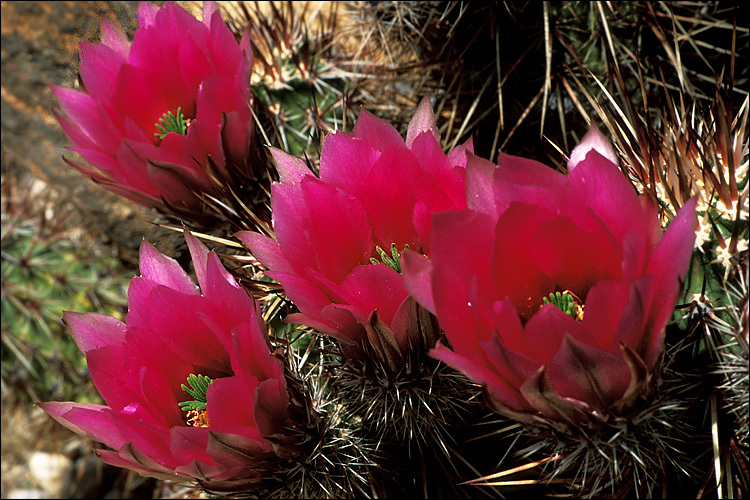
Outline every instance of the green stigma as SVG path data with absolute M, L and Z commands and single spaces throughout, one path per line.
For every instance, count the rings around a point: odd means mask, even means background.
M 183 391 L 195 398 L 195 400 L 182 402 L 177 405 L 184 411 L 194 411 L 198 412 L 206 410 L 207 398 L 207 389 L 213 382 L 208 376 L 191 374 L 186 378 L 190 388 L 183 384 L 181 386 Z
M 550 293 L 549 298 L 543 297 L 544 304 L 552 304 L 569 316 L 579 321 L 583 320 L 584 307 L 577 299 L 573 293 L 567 290 L 566 291 Z
M 395 243 L 392 243 L 391 248 L 391 253 L 390 257 L 380 246 L 376 246 L 376 250 L 380 256 L 383 263 L 389 267 L 393 269 L 400 274 L 401 273 L 400 256 Z M 376 264 L 382 262 L 377 259 L 373 257 L 370 258 L 371 263 Z M 409 249 L 409 245 L 407 243 L 404 247 L 404 250 Z
M 178 107 L 176 116 L 170 111 L 164 114 L 162 118 L 155 125 L 160 132 L 153 134 L 162 141 L 168 133 L 176 133 L 184 136 L 187 134 L 188 122 L 184 115 L 182 114 L 181 107 Z

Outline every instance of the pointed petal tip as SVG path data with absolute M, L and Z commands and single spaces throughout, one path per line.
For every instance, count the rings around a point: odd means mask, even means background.
M 570 159 L 567 166 L 569 171 L 578 166 L 586 157 L 591 150 L 595 151 L 608 160 L 617 165 L 620 163 L 617 155 L 609 140 L 601 133 L 592 119 L 589 129 L 579 144 L 571 151 Z
M 429 96 L 425 96 L 421 101 L 409 124 L 405 143 L 408 148 L 411 148 L 413 143 L 417 136 L 424 132 L 430 132 L 438 143 L 440 142 L 440 135 L 436 125 L 434 112 L 433 111 L 431 101 Z
M 297 183 L 307 176 L 312 176 L 313 174 L 302 159 L 296 157 L 277 148 L 270 147 L 269 150 L 274 161 L 274 163 L 279 174 L 280 182 L 285 183 Z

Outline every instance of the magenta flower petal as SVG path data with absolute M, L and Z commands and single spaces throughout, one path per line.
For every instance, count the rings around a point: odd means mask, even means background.
M 404 148 L 387 150 L 378 158 L 366 180 L 367 189 L 359 189 L 357 194 L 368 214 L 374 237 L 375 243 L 383 248 L 390 248 L 391 243 L 395 243 L 400 247 L 407 243 L 416 241 L 416 234 L 412 217 L 414 209 L 415 198 L 413 169 L 415 158 L 412 153 Z M 397 171 L 401 177 L 401 182 L 393 183 L 393 176 Z
M 476 322 L 476 317 L 472 310 L 473 304 L 469 298 L 469 285 L 464 283 L 454 274 L 448 273 L 442 267 L 433 269 L 433 299 L 437 316 L 444 331 L 453 331 L 458 332 L 450 341 L 454 350 L 470 359 L 475 359 L 481 355 L 481 348 L 478 342 L 490 338 L 490 332 L 480 330 Z M 447 291 L 452 290 L 456 295 L 468 297 L 459 303 L 454 300 L 455 296 Z
M 341 132 L 337 132 L 325 138 L 325 146 L 321 152 L 320 171 L 321 178 L 325 179 L 332 184 L 354 194 L 367 191 L 367 186 L 362 180 L 369 177 L 371 172 L 382 153 L 367 141 Z
M 235 433 L 252 431 L 253 435 L 245 434 L 251 438 L 260 439 L 260 432 L 257 428 L 252 412 L 247 410 L 247 402 L 253 400 L 258 381 L 252 377 L 243 377 L 236 376 L 216 379 L 208 389 L 208 403 L 207 408 L 212 430 L 216 432 L 224 432 Z M 248 385 L 245 380 L 252 379 L 253 385 Z
M 583 336 L 583 326 L 574 319 L 564 313 L 560 309 L 550 304 L 541 307 L 537 313 L 526 324 L 523 331 L 524 339 L 535 348 L 534 359 L 541 364 L 547 364 L 559 350 L 565 335 L 569 334 L 579 338 Z
M 600 408 L 605 408 L 612 404 L 619 399 L 627 388 L 630 378 L 630 371 L 625 361 L 619 352 L 610 352 L 601 350 L 586 343 L 578 341 L 566 334 L 558 352 L 548 365 L 549 376 L 552 381 L 555 390 L 560 396 L 572 398 L 586 402 Z
M 450 164 L 456 166 L 461 166 L 466 167 L 469 154 L 474 154 L 473 140 L 472 136 L 463 144 L 458 146 L 449 152 L 447 156 Z
M 207 162 L 209 157 L 214 161 L 220 165 L 225 164 L 225 157 L 219 133 L 220 125 L 205 121 L 200 121 L 196 119 L 188 129 L 187 136 L 181 136 L 178 134 L 169 134 L 182 142 L 182 147 L 180 167 L 187 165 L 189 160 L 203 164 Z M 200 182 L 204 181 L 205 176 L 202 171 L 193 169 L 184 169 L 185 172 L 195 172 L 198 174 L 187 178 Z M 221 110 L 219 112 L 219 123 L 222 122 Z
M 170 448 L 176 456 L 179 456 L 186 464 L 195 461 L 206 464 L 211 464 L 215 463 L 213 458 L 208 452 L 208 445 L 209 435 L 203 428 L 197 427 L 184 427 L 181 426 L 170 429 Z
M 158 90 L 151 76 L 132 64 L 123 64 L 118 74 L 118 78 L 116 83 L 117 89 L 113 103 L 113 107 L 120 116 L 126 116 L 134 122 L 144 133 L 155 128 L 155 124 L 163 114 L 169 110 L 163 91 Z M 138 106 L 133 106 L 133 95 L 142 96 Z M 168 110 L 161 113 L 160 110 Z
M 503 300 L 497 301 L 492 305 L 492 309 L 494 321 L 493 326 L 497 335 L 492 337 L 494 341 L 495 337 L 501 340 L 502 345 L 508 348 L 527 356 L 534 356 L 537 352 L 537 344 L 530 342 L 524 333 L 524 328 L 513 304 L 507 297 Z
M 97 450 L 97 455 L 106 463 L 113 466 L 133 470 L 146 477 L 152 477 L 164 480 L 175 480 L 175 475 L 166 471 L 156 470 L 140 464 L 136 459 L 121 455 L 120 453 L 107 450 Z
M 622 240 L 628 233 L 639 233 L 658 238 L 659 223 L 655 212 L 647 213 L 643 203 L 638 197 L 629 181 L 612 163 L 594 151 L 589 153 L 585 160 L 568 176 L 569 186 L 567 193 L 569 200 L 565 202 L 565 206 L 573 206 L 580 205 L 591 210 L 601 218 L 618 240 Z M 608 190 L 601 190 L 602 185 L 608 186 Z
M 369 234 L 367 222 L 356 200 L 349 195 L 320 180 L 313 178 L 306 178 L 301 182 L 302 193 L 307 207 L 315 207 L 315 211 L 310 214 L 310 218 L 305 220 L 304 229 L 309 240 L 310 250 L 316 262 L 316 268 L 336 282 L 342 281 L 348 270 L 366 261 L 372 250 L 371 244 L 368 240 Z
M 113 98 L 118 73 L 122 65 L 127 63 L 127 59 L 117 52 L 106 45 L 82 43 L 80 47 L 81 67 L 81 79 L 86 92 L 95 99 L 108 100 Z
M 450 340 L 454 350 L 470 358 L 479 355 L 480 349 L 478 342 L 489 339 L 490 332 L 479 329 L 477 323 L 478 317 L 474 309 L 481 306 L 476 303 L 476 299 L 489 293 L 490 288 L 489 271 L 490 263 L 488 257 L 492 243 L 487 230 L 492 228 L 492 221 L 484 214 L 467 210 L 460 210 L 435 214 L 432 241 L 450 241 L 449 245 L 433 247 L 431 260 L 435 263 L 431 272 L 434 309 L 444 331 L 454 330 L 463 332 Z M 446 238 L 454 224 L 468 229 L 478 238 Z M 454 300 L 456 296 L 466 297 L 461 302 Z M 467 258 L 458 259 L 454 256 L 466 254 Z M 410 276 L 405 276 L 405 283 L 410 283 Z M 464 280 L 464 276 L 472 276 L 471 280 Z M 492 318 L 491 314 L 482 318 Z
M 605 136 L 601 134 L 595 124 L 592 122 L 591 126 L 579 144 L 572 151 L 568 164 L 568 170 L 571 171 L 586 158 L 587 154 L 592 150 L 597 152 L 602 156 L 614 164 L 618 165 L 618 157 L 612 146 Z
M 653 308 L 650 312 L 649 319 L 654 332 L 648 351 L 644 360 L 648 363 L 653 363 L 663 348 L 663 337 L 661 333 L 673 311 L 673 305 L 676 301 L 681 288 L 681 283 L 687 270 L 695 241 L 696 208 L 697 200 L 694 196 L 685 204 L 672 221 L 654 252 L 647 269 L 647 274 L 653 274 L 655 278 L 655 286 L 653 300 Z
M 137 11 L 138 23 L 142 28 L 153 26 L 155 23 L 156 16 L 159 11 L 159 7 L 156 5 L 149 2 L 140 2 Z
M 153 282 L 167 287 L 187 295 L 195 295 L 199 294 L 198 289 L 187 274 L 174 259 L 167 257 L 156 250 L 154 246 L 143 239 L 140 249 L 140 254 L 139 265 L 143 278 Z
M 453 350 L 435 349 L 430 353 L 485 386 L 491 407 L 502 413 L 527 423 L 540 423 L 539 416 L 573 426 L 592 421 L 587 415 L 595 410 L 600 417 L 627 411 L 644 392 L 649 374 L 658 371 L 656 363 L 663 349 L 664 327 L 674 308 L 694 244 L 695 200 L 688 201 L 662 236 L 654 204 L 638 195 L 610 156 L 611 149 L 593 128 L 573 156 L 567 177 L 534 161 L 500 155 L 497 168 L 468 155 L 466 186 L 469 207 L 465 210 L 434 214 L 428 258 L 407 252 L 403 259 L 404 284 L 415 299 L 434 312 Z
M 626 282 L 602 280 L 596 283 L 589 291 L 586 298 L 586 312 L 582 323 L 587 332 L 591 332 L 589 336 L 592 345 L 605 351 L 613 351 L 616 347 L 613 342 L 626 307 L 630 298 L 630 288 Z M 630 322 L 633 326 L 640 330 L 640 324 Z
M 269 378 L 259 383 L 255 390 L 255 404 L 253 413 L 256 425 L 257 425 L 261 435 L 268 436 L 280 436 L 284 431 L 285 426 L 288 426 L 289 422 L 278 418 L 279 415 L 284 413 L 288 405 L 288 396 L 285 383 L 282 378 Z
M 192 371 L 190 365 L 178 359 L 174 360 L 175 356 L 168 354 L 161 359 L 169 362 L 170 370 L 166 370 L 162 367 L 156 366 L 150 366 L 141 370 L 140 384 L 144 403 L 141 416 L 142 422 L 148 421 L 148 417 L 144 415 L 147 411 L 153 419 L 152 425 L 171 427 L 184 425 L 184 413 L 177 405 L 185 396 L 184 391 L 176 391 L 177 385 L 187 378 Z
M 246 457 L 273 458 L 273 453 L 269 444 L 237 434 L 228 433 L 208 432 L 208 438 L 207 451 L 218 466 L 208 468 L 208 472 L 216 477 L 217 486 L 221 486 L 220 480 L 224 480 L 225 487 L 232 486 L 236 489 L 242 489 L 244 479 L 251 477 L 255 483 L 262 478 L 262 473 L 257 469 L 248 469 Z M 235 477 L 231 482 L 226 480 Z
M 491 258 L 491 272 L 492 286 L 487 285 L 487 289 L 495 288 L 495 297 L 501 299 L 507 296 L 513 301 L 520 315 L 526 320 L 535 312 L 542 303 L 542 298 L 555 289 L 553 279 L 544 273 L 539 262 L 534 259 L 534 245 L 530 243 L 540 223 L 554 216 L 542 207 L 514 202 L 499 218 L 493 232 L 495 236 L 491 252 L 475 258 L 484 260 Z
M 413 149 L 413 144 L 416 138 L 423 133 L 430 133 L 438 144 L 441 138 L 435 122 L 435 117 L 428 97 L 424 97 L 420 103 L 414 115 L 410 121 L 405 142 L 408 149 Z
M 163 429 L 148 425 L 144 425 L 133 418 L 122 418 L 122 414 L 112 415 L 122 435 L 135 436 L 134 439 L 120 448 L 120 454 L 128 457 L 135 457 L 137 462 L 143 465 L 149 465 L 155 469 L 173 468 L 182 460 L 174 457 L 169 451 L 169 433 Z
M 247 105 L 247 97 L 240 94 L 233 93 L 234 81 L 232 77 L 228 76 L 211 76 L 203 79 L 198 89 L 196 108 L 196 120 L 206 122 L 218 127 L 222 119 L 221 113 L 228 110 L 237 109 L 243 105 Z
M 561 199 L 566 181 L 565 176 L 549 167 L 533 160 L 501 154 L 498 159 L 498 166 L 494 175 L 494 203 L 498 215 L 504 211 L 514 202 L 524 203 L 555 211 L 560 207 L 564 206 Z
M 314 312 L 319 313 L 324 308 L 331 305 L 333 299 L 329 290 L 324 287 L 294 273 L 268 272 L 268 276 L 276 280 L 285 284 L 284 289 L 288 295 L 299 296 L 296 303 L 301 312 L 305 314 Z
M 175 480 L 200 480 L 205 487 L 243 484 L 249 476 L 262 479 L 264 468 L 280 459 L 275 450 L 286 457 L 281 444 L 294 438 L 284 434 L 290 426 L 289 401 L 282 366 L 272 354 L 259 307 L 241 288 L 221 264 L 217 255 L 209 251 L 186 230 L 186 239 L 192 255 L 200 287 L 196 287 L 175 261 L 158 253 L 150 244 L 143 242 L 141 258 L 142 274 L 131 281 L 129 292 L 129 311 L 124 324 L 103 315 L 66 313 L 65 317 L 81 350 L 86 354 L 89 370 L 106 405 L 80 405 L 73 403 L 46 403 L 39 405 L 59 422 L 74 431 L 114 448 L 101 452 L 104 461 L 148 475 Z M 207 377 L 209 382 L 203 396 L 189 393 L 184 387 L 195 389 L 191 377 Z M 182 408 L 181 404 L 201 404 L 205 406 Z M 276 449 L 267 438 L 275 440 Z
M 335 282 L 344 278 L 346 270 L 356 265 L 366 262 L 373 249 L 371 241 L 372 235 L 365 210 L 359 200 L 345 192 L 315 177 L 309 176 L 303 179 L 299 186 L 280 184 L 275 185 L 272 191 L 272 208 L 274 215 L 274 226 L 276 237 L 288 261 L 298 268 L 305 267 L 314 261 L 316 270 L 320 264 Z
M 494 371 L 486 367 L 481 363 L 477 363 L 475 358 L 469 358 L 462 356 L 438 343 L 435 348 L 430 351 L 430 355 L 442 361 L 465 374 L 469 378 L 486 387 L 492 397 L 499 401 L 507 402 L 514 408 L 522 408 L 526 406 L 525 402 L 516 388 Z
M 127 59 L 130 47 L 130 44 L 124 31 L 118 27 L 110 23 L 106 18 L 102 18 L 101 23 L 101 38 L 102 44 L 113 50 L 125 59 Z
M 648 321 L 650 305 L 653 301 L 654 277 L 647 275 L 635 279 L 630 283 L 628 300 L 622 312 L 616 333 L 611 346 L 610 351 L 621 344 L 625 345 L 637 352 L 644 352 L 644 344 L 654 335 L 652 326 Z
M 68 116 L 65 122 L 60 122 L 64 129 L 71 131 L 70 138 L 79 140 L 73 144 L 80 148 L 89 149 L 95 148 L 102 154 L 110 152 L 118 147 L 117 131 L 113 131 L 103 119 L 100 105 L 87 94 L 76 90 L 52 86 L 51 89 L 57 98 L 63 110 Z M 105 146 L 109 150 L 103 150 Z
M 214 11 L 209 14 L 204 8 L 204 22 L 210 18 L 208 49 L 210 54 L 220 54 L 224 57 L 216 57 L 213 61 L 216 70 L 219 74 L 232 76 L 242 64 L 245 57 L 242 51 L 237 50 L 237 42 L 233 33 L 229 30 L 217 7 L 214 7 Z M 250 97 L 249 95 L 244 95 L 246 99 Z
M 415 299 L 427 309 L 434 314 L 436 310 L 433 297 L 431 276 L 430 275 L 432 268 L 430 260 L 411 250 L 406 250 L 401 256 L 401 265 L 404 272 L 404 286 Z
M 499 335 L 493 335 L 491 339 L 481 343 L 486 356 L 487 361 L 491 364 L 493 371 L 498 374 L 513 387 L 519 387 L 527 380 L 533 377 L 539 366 L 538 362 L 531 356 L 526 355 L 506 345 Z M 529 409 L 522 400 L 518 400 L 513 407 L 519 410 Z
M 423 100 L 411 121 L 406 142 L 392 125 L 362 110 L 351 134 L 340 131 L 327 135 L 322 146 L 319 178 L 315 177 L 302 160 L 272 149 L 280 179 L 272 188 L 271 200 L 275 242 L 266 237 L 242 232 L 237 235 L 250 249 L 256 259 L 268 269 L 267 275 L 279 281 L 300 311 L 287 318 L 329 334 L 347 346 L 347 356 L 364 355 L 367 342 L 394 341 L 401 350 L 424 349 L 424 342 L 433 342 L 418 331 L 418 322 L 413 320 L 413 302 L 409 304 L 397 261 L 412 250 L 426 256 L 430 251 L 430 234 L 433 230 L 433 214 L 442 211 L 460 210 L 466 207 L 464 173 L 467 159 L 473 148 L 471 140 L 447 155 L 441 149 L 435 119 L 428 100 Z M 382 361 L 395 371 L 397 354 L 387 354 L 391 358 Z M 422 289 L 425 279 L 421 277 L 413 283 Z M 384 356 L 382 345 L 374 349 Z M 429 292 L 421 290 L 422 298 Z M 406 261 L 417 262 L 411 256 Z
M 450 210 L 457 206 L 462 206 L 465 198 L 464 188 L 464 166 L 467 158 L 463 157 L 463 163 L 454 164 L 445 155 L 440 147 L 440 143 L 429 132 L 416 137 L 411 146 L 411 153 L 418 159 L 421 169 L 414 172 L 416 179 L 414 187 L 418 199 L 424 203 L 434 212 L 442 209 Z
M 341 308 L 341 305 L 329 304 L 319 309 L 315 317 L 300 313 L 290 314 L 285 320 L 286 322 L 306 325 L 347 344 L 357 344 L 362 341 L 365 330 L 362 324 L 357 322 L 351 312 Z
M 240 231 L 234 235 L 247 246 L 252 254 L 261 262 L 266 262 L 269 268 L 277 269 L 280 272 L 288 272 L 292 271 L 292 267 L 282 253 L 279 245 L 273 238 L 251 231 Z
M 622 275 L 622 246 L 604 226 L 599 226 L 597 230 L 589 231 L 568 217 L 557 217 L 540 222 L 531 236 L 531 244 L 534 259 L 538 264 L 540 271 L 550 278 L 560 287 L 578 293 L 581 300 L 585 300 L 584 291 L 589 290 L 596 282 L 609 279 L 614 280 L 620 279 Z
M 105 442 L 109 445 L 118 448 L 125 443 L 120 436 L 119 431 L 108 414 L 108 407 L 104 405 L 67 402 L 49 402 L 37 404 L 43 410 L 61 424 L 75 433 L 86 436 L 87 438 Z
M 140 384 L 140 371 L 124 366 L 121 360 L 125 355 L 124 349 L 120 346 L 107 346 L 92 350 L 86 353 L 87 364 L 99 394 L 107 401 L 110 407 L 118 411 L 124 409 L 133 402 L 141 400 L 141 394 L 140 387 L 133 384 Z
M 352 134 L 354 137 L 365 140 L 369 145 L 377 151 L 382 152 L 392 148 L 399 148 L 404 147 L 404 140 L 391 124 L 381 119 L 376 117 L 365 109 L 363 109 L 360 114 L 357 121 L 354 126 Z
M 404 288 L 401 276 L 394 270 L 384 264 L 377 264 L 368 266 L 356 266 L 335 291 L 346 305 L 339 306 L 350 310 L 358 322 L 365 323 L 372 311 L 377 309 L 381 320 L 390 324 L 394 317 L 397 309 L 409 294 Z
M 84 354 L 92 350 L 111 345 L 117 346 L 123 343 L 125 339 L 126 328 L 124 324 L 115 318 L 95 313 L 76 313 L 67 311 L 63 313 L 63 317 L 66 324 L 71 330 L 78 347 Z
M 491 263 L 489 256 L 494 240 L 492 235 L 494 228 L 492 219 L 484 214 L 470 210 L 456 210 L 437 213 L 433 218 L 432 241 L 440 241 L 445 243 L 431 249 L 431 260 L 441 264 L 440 268 L 444 270 L 445 276 L 454 275 L 460 276 L 471 275 L 476 277 L 477 284 L 481 294 L 488 295 L 492 286 L 489 274 Z M 465 228 L 475 237 L 471 238 L 451 238 L 452 229 L 458 225 Z M 466 256 L 456 260 L 457 255 Z
M 497 166 L 486 160 L 471 154 L 467 155 L 466 174 L 466 191 L 467 205 L 470 209 L 486 213 L 494 218 L 497 214 L 497 209 L 494 199 L 493 189 L 496 167 Z
M 301 181 L 304 177 L 312 175 L 312 173 L 304 162 L 304 161 L 275 148 L 271 148 L 271 153 L 273 158 L 282 183 L 294 184 Z
M 247 131 L 252 125 L 249 79 L 252 58 L 247 40 L 240 46 L 216 7 L 208 3 L 203 12 L 209 17 L 200 22 L 176 4 L 168 2 L 162 8 L 143 2 L 138 9 L 139 27 L 130 43 L 121 30 L 103 20 L 101 44 L 82 43 L 80 72 L 85 92 L 51 87 L 67 117 L 59 117 L 64 131 L 76 148 L 88 152 L 86 158 L 104 187 L 146 205 L 168 211 L 173 209 L 200 213 L 201 203 L 193 191 L 217 194 L 214 185 L 205 173 L 209 156 L 220 172 L 227 173 L 227 160 L 232 159 L 231 168 L 247 168 L 250 160 L 246 146 Z M 165 139 L 157 126 L 167 113 L 177 114 L 179 108 L 188 131 L 184 137 L 180 131 L 169 131 Z M 226 116 L 230 116 L 231 139 L 238 139 L 226 145 L 223 141 Z M 134 154 L 127 154 L 121 145 L 127 140 Z M 166 169 L 156 166 L 173 165 Z
M 243 310 L 231 311 L 226 314 L 226 317 L 233 317 L 240 318 L 246 313 L 252 309 L 253 303 L 242 288 L 227 270 L 222 265 L 219 257 L 214 253 L 209 253 L 207 259 L 205 280 L 201 285 L 201 289 L 204 297 L 214 305 L 218 305 L 223 302 L 230 301 L 235 304 L 244 306 Z
M 268 379 L 281 379 L 283 375 L 283 370 L 278 359 L 268 353 L 270 347 L 267 339 L 252 333 L 264 329 L 261 312 L 257 305 L 254 307 L 255 323 L 245 322 L 239 325 L 232 334 L 232 351 L 233 371 L 237 373 L 250 374 L 260 381 L 264 381 Z

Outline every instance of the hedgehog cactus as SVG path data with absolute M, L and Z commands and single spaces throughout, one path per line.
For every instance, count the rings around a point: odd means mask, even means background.
M 85 353 L 92 377 L 107 405 L 49 401 L 39 406 L 60 423 L 75 432 L 106 444 L 110 449 L 97 451 L 105 462 L 149 476 L 192 484 L 215 495 L 254 491 L 260 494 L 284 490 L 305 496 L 331 495 L 325 484 L 338 484 L 336 476 L 349 477 L 330 460 L 337 452 L 326 439 L 340 444 L 343 438 L 335 433 L 326 408 L 311 413 L 307 390 L 286 368 L 279 352 L 271 347 L 257 302 L 250 298 L 221 264 L 216 253 L 210 252 L 193 234 L 185 233 L 198 280 L 198 288 L 176 261 L 160 253 L 147 242 L 142 243 L 140 258 L 141 276 L 132 279 L 129 289 L 129 311 L 124 323 L 107 315 L 66 312 L 65 319 L 79 348 Z M 331 475 L 323 484 L 303 476 L 311 463 L 318 466 L 310 476 Z M 321 448 L 328 448 L 327 460 L 318 459 Z M 352 455 L 352 450 L 342 444 L 340 452 Z
M 651 196 L 659 203 L 663 223 L 668 222 L 690 196 L 697 198 L 698 223 L 695 246 L 681 301 L 683 305 L 675 318 L 682 337 L 676 342 L 690 345 L 691 356 L 678 364 L 678 370 L 702 377 L 708 376 L 698 366 L 704 366 L 718 376 L 707 378 L 710 382 L 704 411 L 711 416 L 708 432 L 712 445 L 707 454 L 713 456 L 715 487 L 721 492 L 728 491 L 718 478 L 743 474 L 749 455 L 746 447 L 739 456 L 731 450 L 747 431 L 747 413 L 746 397 L 748 353 L 746 346 L 747 329 L 746 314 L 747 292 L 745 283 L 748 266 L 748 179 L 750 119 L 750 100 L 746 97 L 735 116 L 723 91 L 717 90 L 709 106 L 703 105 L 691 91 L 680 88 L 675 92 L 663 91 L 667 109 L 648 109 L 621 126 L 622 117 L 611 109 L 618 105 L 611 96 L 611 104 L 599 110 L 609 124 L 617 148 L 625 158 L 629 177 L 638 190 Z M 658 126 L 652 125 L 643 117 L 652 112 L 661 118 Z M 738 464 L 720 458 L 730 452 L 736 457 L 741 456 Z M 719 425 L 725 420 L 735 423 L 732 428 Z
M 688 201 L 661 238 L 656 208 L 646 199 L 639 198 L 617 166 L 615 152 L 593 125 L 571 156 L 567 177 L 541 164 L 522 158 L 500 155 L 498 166 L 470 155 L 466 168 L 468 209 L 435 214 L 428 258 L 407 250 L 402 257 L 406 287 L 419 303 L 435 314 L 452 348 L 439 343 L 429 354 L 453 366 L 484 387 L 488 404 L 498 412 L 528 426 L 539 426 L 574 440 L 586 441 L 602 434 L 623 449 L 629 448 L 627 429 L 638 421 L 634 418 L 652 398 L 664 346 L 664 329 L 676 303 L 694 243 L 695 200 Z M 621 470 L 609 471 L 611 481 L 622 481 Z M 598 452 L 593 448 L 585 461 L 595 461 Z M 639 466 L 631 460 L 625 460 L 619 467 Z
M 411 121 L 405 140 L 390 124 L 362 110 L 351 134 L 340 131 L 327 136 L 322 146 L 320 177 L 315 177 L 302 160 L 277 150 L 273 152 L 281 180 L 272 186 L 272 204 L 275 239 L 248 231 L 236 234 L 267 269 L 266 275 L 278 281 L 299 310 L 286 320 L 309 326 L 337 340 L 344 362 L 335 384 L 341 391 L 342 403 L 377 434 L 377 441 L 418 442 L 423 448 L 426 438 L 448 439 L 442 420 L 463 412 L 472 402 L 472 385 L 425 355 L 441 335 L 434 317 L 414 301 L 403 286 L 399 255 L 408 249 L 428 253 L 432 214 L 442 210 L 454 210 L 465 206 L 464 165 L 471 148 L 471 142 L 443 154 L 429 99 L 424 99 Z
M 748 396 L 750 376 L 750 360 L 748 344 L 748 308 L 747 265 L 740 269 L 733 281 L 727 284 L 723 310 L 717 312 L 712 319 L 712 331 L 720 333 L 717 337 L 719 344 L 716 351 L 721 355 L 716 364 L 718 373 L 722 379 L 720 388 L 725 400 L 725 404 L 736 425 L 732 437 L 744 450 L 746 457 L 750 456 L 750 449 L 748 421 L 750 413 Z
M 247 26 L 255 60 L 252 76 L 250 81 L 260 109 L 268 122 L 269 140 L 293 155 L 318 157 L 322 135 L 340 127 L 346 120 L 349 104 L 347 95 L 353 88 L 351 80 L 346 78 L 350 73 L 343 70 L 341 56 L 335 53 L 333 40 L 338 6 L 334 3 L 318 5 L 312 13 L 310 3 L 268 2 L 248 6 L 244 11 L 243 25 Z M 316 18 L 314 27 L 310 20 Z
M 718 92 L 705 110 L 673 48 L 705 29 L 686 25 L 680 6 L 595 4 L 522 8 L 457 2 L 352 3 L 340 8 L 336 4 L 179 2 L 188 11 L 200 4 L 203 24 L 171 3 L 159 8 L 142 3 L 134 42 L 104 22 L 101 45 L 83 45 L 81 71 L 85 92 L 54 88 L 68 117 L 59 117 L 65 131 L 108 187 L 171 214 L 201 221 L 207 208 L 241 230 L 234 234 L 241 244 L 214 235 L 227 227 L 204 225 L 204 237 L 232 248 L 232 256 L 209 251 L 185 229 L 199 287 L 177 263 L 144 242 L 141 255 L 141 276 L 131 282 L 129 315 L 122 321 L 101 314 L 65 314 L 106 404 L 46 403 L 41 407 L 75 431 L 112 446 L 100 454 L 107 461 L 145 474 L 190 482 L 212 496 L 331 497 L 466 496 L 479 492 L 502 497 L 510 485 L 538 485 L 541 491 L 570 496 L 656 496 L 678 482 L 703 482 L 702 495 L 713 474 L 718 496 L 748 491 L 748 101 L 733 109 L 730 90 Z M 567 119 L 577 111 L 589 122 L 601 122 L 613 137 L 612 144 L 594 125 L 557 172 L 531 159 L 500 153 L 496 164 L 473 153 L 506 146 L 543 152 L 521 129 L 537 122 L 568 150 Z M 624 64 L 615 48 L 628 45 L 611 26 L 633 28 L 638 40 L 650 28 L 676 63 L 677 78 L 626 73 L 664 68 L 664 57 L 639 46 L 644 64 Z M 178 47 L 179 77 L 164 95 L 159 70 L 175 69 L 169 57 L 155 57 Z M 6 241 L 11 233 L 3 225 L 3 341 L 6 342 Z M 648 108 L 651 96 L 679 80 L 678 96 L 664 89 L 664 108 Z M 149 95 L 142 106 L 124 107 L 124 98 L 141 88 Z M 141 142 L 131 122 L 152 127 L 153 138 Z M 139 62 L 152 76 L 146 83 L 132 79 Z M 253 133 L 259 125 L 270 148 L 268 156 Z M 696 480 L 694 469 L 710 461 L 714 467 Z M 591 121 L 582 93 L 600 117 Z M 556 106 L 560 130 L 546 114 Z M 364 106 L 354 121 L 352 101 Z M 114 67 L 93 67 L 91 63 L 115 61 Z M 585 22 L 593 34 L 580 37 Z

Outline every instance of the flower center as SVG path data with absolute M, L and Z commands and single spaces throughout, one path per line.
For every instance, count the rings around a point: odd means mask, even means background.
M 547 297 L 543 297 L 544 305 L 551 304 L 578 321 L 582 321 L 584 314 L 584 304 L 577 295 L 569 290 L 565 290 L 562 292 L 554 292 L 549 294 L 549 300 Z
M 187 422 L 190 426 L 197 427 L 209 427 L 209 421 L 206 410 L 196 411 L 198 410 L 190 410 L 187 414 L 188 419 Z
M 370 258 L 371 263 L 376 264 L 381 262 L 385 264 L 389 267 L 393 269 L 400 274 L 401 272 L 400 257 L 400 253 L 398 252 L 396 244 L 392 242 L 391 249 L 391 253 L 390 257 L 380 246 L 376 246 L 376 250 L 382 259 L 380 260 L 374 257 Z M 409 248 L 409 245 L 405 243 L 404 250 Z
M 196 399 L 182 402 L 177 405 L 184 411 L 187 411 L 187 423 L 194 427 L 209 427 L 209 420 L 206 409 L 207 401 L 207 389 L 214 382 L 208 376 L 200 375 L 190 374 L 187 379 L 189 387 L 184 384 L 181 385 L 182 390 Z
M 168 133 L 176 133 L 183 136 L 187 135 L 187 130 L 191 120 L 183 115 L 180 107 L 178 107 L 176 115 L 170 111 L 164 114 L 155 125 L 159 132 L 154 134 L 158 139 L 163 140 Z

